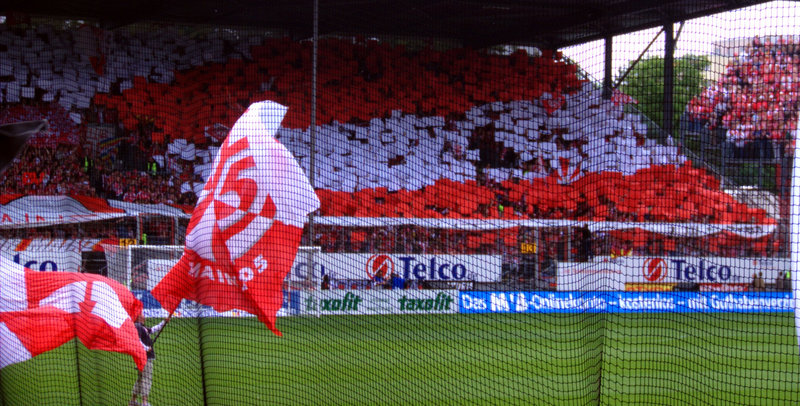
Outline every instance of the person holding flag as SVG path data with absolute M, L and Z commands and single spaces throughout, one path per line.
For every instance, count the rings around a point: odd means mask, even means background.
M 137 330 L 139 338 L 146 351 L 147 357 L 147 361 L 143 369 L 139 373 L 132 391 L 132 397 L 128 406 L 139 406 L 136 400 L 138 395 L 142 401 L 141 406 L 149 406 L 148 399 L 149 393 L 152 385 L 153 365 L 155 357 L 153 333 L 157 336 L 168 320 L 165 320 L 149 329 L 146 325 L 146 320 L 143 314 L 139 314 L 134 324 Z
M 273 137 L 288 108 L 271 101 L 253 103 L 237 121 L 224 141 L 213 163 L 213 170 L 200 195 L 187 228 L 185 249 L 179 261 L 154 288 L 151 293 L 171 315 L 185 298 L 210 307 L 219 312 L 237 309 L 253 314 L 278 336 L 282 335 L 275 325 L 277 313 L 283 302 L 283 282 L 294 261 L 307 215 L 319 208 L 320 202 L 306 176 L 291 153 Z

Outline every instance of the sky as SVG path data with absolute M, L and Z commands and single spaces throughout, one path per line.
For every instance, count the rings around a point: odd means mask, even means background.
M 736 38 L 751 38 L 757 35 L 761 36 L 794 35 L 800 37 L 800 2 L 788 1 L 776 1 L 686 21 L 676 45 L 675 58 L 688 54 L 711 55 L 715 52 L 715 43 Z M 613 74 L 615 79 L 620 68 L 627 67 L 629 61 L 635 60 L 659 31 L 660 27 L 624 35 L 613 37 Z M 600 40 L 561 49 L 561 51 L 597 80 L 601 80 L 603 76 L 604 42 Z M 663 56 L 664 48 L 664 37 L 662 33 L 644 56 Z M 675 24 L 674 30 L 676 35 L 680 24 Z

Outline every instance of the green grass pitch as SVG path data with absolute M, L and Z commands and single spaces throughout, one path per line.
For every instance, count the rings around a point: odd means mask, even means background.
M 152 405 L 202 405 L 205 400 L 212 405 L 387 404 L 439 405 L 446 404 L 608 404 L 798 404 L 800 400 L 800 363 L 792 313 L 718 314 L 577 314 L 337 316 L 281 318 L 278 323 L 285 337 L 276 337 L 254 319 L 173 319 L 156 345 L 157 358 L 151 399 Z M 0 404 L 7 405 L 126 405 L 136 375 L 131 358 L 124 355 L 88 350 L 74 341 L 58 349 L 0 371 Z

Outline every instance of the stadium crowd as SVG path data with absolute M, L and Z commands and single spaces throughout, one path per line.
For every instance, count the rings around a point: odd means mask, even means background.
M 427 254 L 468 254 L 501 255 L 509 259 L 519 253 L 521 244 L 532 244 L 543 249 L 536 251 L 534 256 L 543 261 L 549 258 L 561 261 L 585 261 L 597 256 L 699 256 L 754 257 L 775 255 L 780 250 L 780 240 L 771 235 L 756 239 L 749 239 L 729 233 L 721 233 L 712 237 L 667 236 L 639 229 L 596 232 L 582 235 L 580 227 L 546 227 L 542 228 L 520 227 L 486 231 L 442 229 L 407 225 L 402 226 L 367 227 L 319 226 L 315 227 L 316 243 L 326 253 L 368 253 L 373 252 Z
M 721 77 L 690 101 L 687 110 L 690 114 L 691 130 L 698 131 L 705 127 L 712 131 L 720 130 L 726 139 L 741 147 L 750 144 L 756 144 L 760 154 L 770 157 L 779 155 L 769 145 L 783 146 L 797 126 L 800 89 L 800 41 L 794 36 L 761 38 L 756 36 L 745 47 L 734 53 Z
M 550 50 L 535 58 L 520 50 L 505 56 L 463 48 L 440 51 L 427 48 L 416 50 L 371 40 L 327 38 L 321 41 L 317 123 L 316 185 L 323 204 L 319 215 L 337 217 L 392 217 L 474 219 L 567 219 L 593 221 L 774 224 L 762 209 L 749 208 L 721 190 L 718 179 L 691 164 L 675 145 L 662 145 L 646 137 L 646 124 L 614 101 L 602 99 L 600 90 L 578 76 L 577 67 Z M 220 33 L 185 38 L 176 32 L 117 32 L 98 35 L 98 30 L 60 30 L 44 25 L 22 31 L 0 26 L 0 43 L 11 57 L 0 62 L 0 76 L 12 79 L 2 83 L 3 122 L 48 118 L 52 128 L 29 146 L 16 165 L 3 175 L 2 194 L 78 194 L 145 204 L 193 205 L 223 135 L 252 101 L 271 99 L 290 106 L 277 137 L 310 170 L 310 43 L 281 38 L 241 38 Z M 519 232 L 460 232 L 408 226 L 395 229 L 321 228 L 318 239 L 325 250 L 492 251 L 516 251 Z M 716 100 L 740 107 L 706 119 L 739 128 L 754 123 L 754 135 L 773 112 L 741 108 L 756 91 L 772 82 L 749 78 L 740 71 L 732 75 L 743 80 L 719 85 L 742 89 L 708 94 L 709 102 L 695 101 L 694 109 L 717 111 Z M 754 41 L 750 63 L 753 72 L 781 72 L 795 60 L 782 49 Z M 639 250 L 671 247 L 667 237 L 622 238 L 620 244 Z M 793 96 L 771 92 L 759 108 L 780 107 Z M 742 242 L 715 237 L 717 253 Z M 792 72 L 787 71 L 785 91 L 794 90 Z M 38 52 L 36 58 L 27 58 L 29 48 Z

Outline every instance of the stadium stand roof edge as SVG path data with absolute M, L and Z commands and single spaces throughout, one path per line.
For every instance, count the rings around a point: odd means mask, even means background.
M 517 0 L 445 0 L 441 1 L 419 0 L 392 1 L 388 0 L 320 0 L 319 5 L 319 35 L 352 33 L 412 37 L 455 39 L 467 46 L 479 48 L 502 44 L 530 45 L 550 49 L 555 49 L 612 36 L 754 5 L 766 1 L 734 0 L 531 0 L 527 1 Z M 21 13 L 30 15 L 73 18 L 97 21 L 105 28 L 113 28 L 144 21 L 162 21 L 180 23 L 193 23 L 284 29 L 295 38 L 307 38 L 312 36 L 313 3 L 290 0 L 257 1 L 253 0 L 228 1 L 212 0 L 130 0 L 123 2 L 112 2 L 101 0 L 79 0 L 66 2 L 50 0 L 10 0 L 0 13 Z

